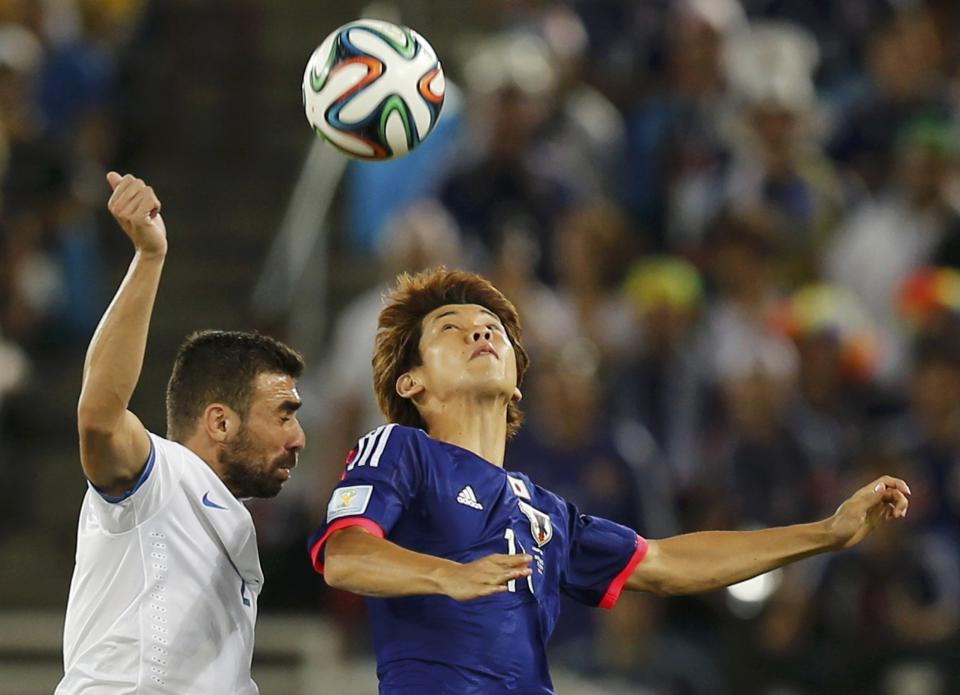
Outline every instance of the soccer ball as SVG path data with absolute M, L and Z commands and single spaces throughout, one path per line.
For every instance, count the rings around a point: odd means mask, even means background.
M 434 51 L 424 38 L 411 29 L 384 21 L 365 19 L 345 24 L 331 33 L 311 55 L 303 77 L 303 101 L 307 119 L 320 137 L 351 157 L 372 160 L 384 160 L 399 157 L 413 150 L 423 141 L 435 126 L 444 100 L 445 83 L 442 68 Z

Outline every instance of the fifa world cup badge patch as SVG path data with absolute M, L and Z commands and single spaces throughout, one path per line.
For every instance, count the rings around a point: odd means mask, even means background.
M 552 523 L 549 515 L 518 499 L 519 508 L 529 520 L 531 525 L 531 534 L 538 546 L 543 546 L 551 540 L 553 533 Z
M 372 485 L 359 485 L 340 488 L 335 490 L 328 506 L 327 515 L 327 523 L 342 517 L 360 515 L 364 513 L 369 503 L 373 487 Z

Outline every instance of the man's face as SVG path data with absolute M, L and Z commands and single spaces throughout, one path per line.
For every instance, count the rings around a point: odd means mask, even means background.
M 493 397 L 502 396 L 507 399 L 519 399 L 520 395 L 517 385 L 517 367 L 514 349 L 499 318 L 484 307 L 473 304 L 449 304 L 435 309 L 423 319 L 419 350 L 423 364 L 410 371 L 428 394 L 442 402 L 464 394 Z
M 305 446 L 305 436 L 296 414 L 301 404 L 294 379 L 288 375 L 277 373 L 261 373 L 254 379 L 254 392 L 249 410 L 236 436 L 224 446 L 220 453 L 220 462 L 225 484 L 238 497 L 275 497 L 279 492 L 284 482 L 290 478 L 292 468 L 296 466 L 299 451 Z

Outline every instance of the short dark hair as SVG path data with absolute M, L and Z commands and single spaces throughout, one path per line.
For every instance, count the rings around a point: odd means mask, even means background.
M 412 275 L 404 273 L 397 277 L 396 285 L 385 297 L 386 304 L 380 314 L 373 361 L 374 385 L 381 410 L 390 422 L 428 430 L 427 425 L 412 401 L 399 395 L 396 390 L 397 379 L 405 372 L 422 364 L 419 346 L 423 319 L 436 308 L 450 304 L 477 304 L 497 314 L 514 348 L 519 386 L 530 362 L 522 343 L 519 315 L 513 304 L 487 280 L 472 273 L 439 267 Z M 522 413 L 512 400 L 507 409 L 507 437 L 513 437 L 522 425 Z
M 278 373 L 297 378 L 302 374 L 304 367 L 303 358 L 298 352 L 279 341 L 256 332 L 205 330 L 192 333 L 179 348 L 167 389 L 166 403 L 168 438 L 181 442 L 193 433 L 198 419 L 210 403 L 221 403 L 228 406 L 243 417 L 248 413 L 252 398 L 255 378 L 262 373 Z

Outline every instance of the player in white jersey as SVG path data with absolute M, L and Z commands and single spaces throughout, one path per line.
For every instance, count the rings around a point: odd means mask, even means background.
M 107 206 L 137 250 L 128 272 L 93 337 L 86 357 L 78 414 L 81 463 L 89 482 L 79 518 L 76 561 L 64 629 L 64 674 L 56 695 L 193 694 L 251 695 L 258 692 L 251 669 L 258 595 L 263 581 L 252 519 L 240 499 L 275 496 L 289 477 L 305 440 L 295 413 L 301 404 L 295 382 L 304 369 L 301 356 L 282 343 L 255 333 L 205 331 L 192 335 L 180 349 L 167 390 L 167 439 L 150 433 L 127 408 L 142 366 L 150 318 L 167 249 L 166 233 L 157 196 L 141 179 L 111 172 L 107 178 L 114 191 Z

